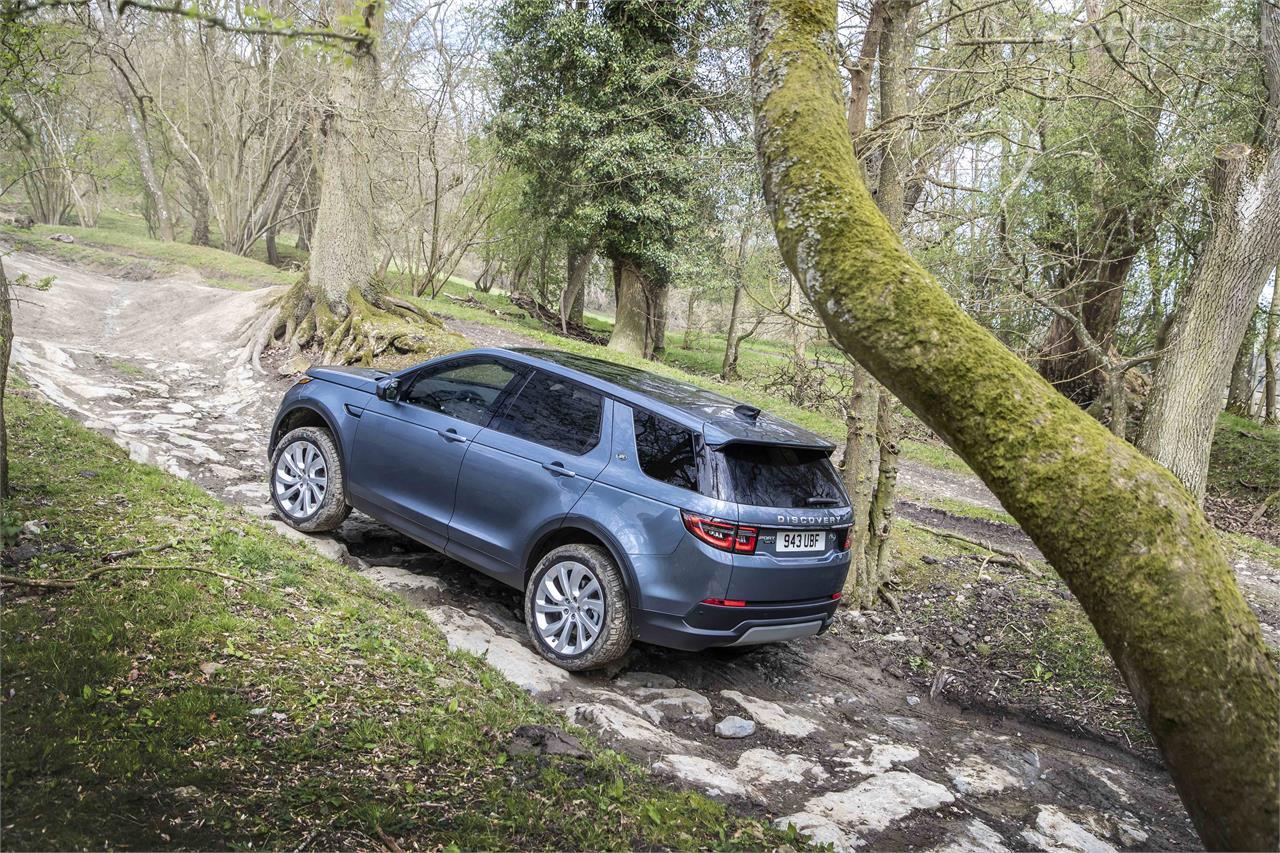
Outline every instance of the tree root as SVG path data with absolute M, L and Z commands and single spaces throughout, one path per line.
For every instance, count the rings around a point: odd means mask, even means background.
M 922 528 L 937 536 L 957 541 L 986 550 L 992 555 L 983 559 L 987 562 L 1027 571 L 1033 569 L 1028 560 L 1019 553 L 1001 548 L 991 543 L 982 540 L 971 538 L 955 532 L 918 524 Z
M 376 362 L 408 363 L 461 349 L 467 344 L 464 338 L 447 331 L 439 320 L 410 302 L 375 286 L 366 293 L 354 287 L 346 295 L 345 304 L 335 306 L 314 295 L 303 278 L 271 301 L 263 312 L 242 328 L 239 343 L 241 350 L 235 366 L 250 363 L 257 372 L 264 372 L 261 359 L 264 353 L 275 346 L 284 347 L 290 355 L 300 355 L 305 349 L 317 352 L 321 363 L 370 366 Z

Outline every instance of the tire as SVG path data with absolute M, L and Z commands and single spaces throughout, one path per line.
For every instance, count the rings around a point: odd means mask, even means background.
M 341 457 L 331 434 L 324 428 L 306 426 L 292 430 L 281 439 L 272 457 L 269 472 L 269 489 L 272 503 L 283 521 L 299 531 L 310 533 L 332 531 L 341 525 L 352 510 L 345 500 L 344 475 Z M 300 465 L 305 468 L 302 487 L 298 487 L 295 474 Z
M 535 647 L 542 656 L 563 669 L 580 671 L 601 667 L 624 655 L 633 641 L 633 626 L 628 597 L 621 572 L 609 554 L 598 545 L 570 544 L 552 550 L 539 561 L 526 586 L 524 610 L 526 624 Z M 546 607 L 556 602 L 554 593 L 561 592 L 567 578 L 571 591 L 576 580 L 580 597 L 570 603 L 561 619 L 578 621 L 565 633 L 556 617 L 560 613 L 546 612 Z M 591 581 L 595 581 L 599 591 L 599 604 L 604 611 L 597 625 L 593 616 L 595 599 Z M 575 647 L 585 639 L 590 640 L 579 650 Z M 596 635 L 588 637 L 592 626 L 596 627 Z

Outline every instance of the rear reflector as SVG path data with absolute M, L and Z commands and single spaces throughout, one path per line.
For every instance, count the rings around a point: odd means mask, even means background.
M 701 603 L 714 606 L 737 607 L 745 607 L 747 603 L 745 600 L 724 599 L 716 598 L 706 598 Z
M 756 548 L 758 529 L 754 526 L 736 524 L 732 522 L 696 514 L 682 510 L 681 515 L 686 529 L 700 540 L 719 550 L 747 554 L 754 554 Z
M 841 599 L 842 595 L 842 593 L 840 592 L 836 592 L 831 595 L 832 600 L 837 600 Z

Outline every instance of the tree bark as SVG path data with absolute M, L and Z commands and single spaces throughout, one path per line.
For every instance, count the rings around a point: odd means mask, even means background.
M 719 377 L 726 382 L 736 376 L 736 372 L 738 356 L 738 340 L 737 336 L 744 285 L 740 279 L 735 285 L 726 335 L 726 345 Z
M 1165 351 L 1156 368 L 1138 446 L 1176 475 L 1198 502 L 1203 500 L 1213 433 L 1234 356 L 1240 348 L 1266 280 L 1280 258 L 1280 149 L 1271 152 L 1256 175 L 1249 166 L 1255 155 L 1247 145 L 1231 145 L 1218 152 L 1214 169 L 1214 221 L 1208 242 L 1183 293 Z
M 852 365 L 851 394 L 845 406 L 846 441 L 842 466 L 842 477 L 849 496 L 852 513 L 851 556 L 852 564 L 844 587 L 843 598 L 848 606 L 863 607 L 872 602 L 880 581 L 873 576 L 866 558 L 873 528 L 872 511 L 879 471 L 879 449 L 876 435 L 878 402 L 881 393 L 874 379 L 855 361 Z
M 582 305 L 587 275 L 594 257 L 596 241 L 593 237 L 585 246 L 576 250 L 572 247 L 567 251 L 566 264 L 566 284 L 561 296 L 560 305 L 561 331 L 567 334 L 569 325 L 574 319 L 573 315 L 576 308 L 578 314 L 577 322 L 582 323 Z
M 617 297 L 614 328 L 608 345 L 608 349 L 638 357 L 645 357 L 648 340 L 648 309 L 645 285 L 640 268 L 631 259 L 623 258 L 614 260 Z
M 836 0 L 754 0 L 752 70 L 757 147 L 781 252 L 836 341 L 953 447 L 994 492 L 1067 582 L 1110 651 L 1150 728 L 1201 837 L 1211 848 L 1274 849 L 1280 837 L 1276 792 L 1280 779 L 1280 678 L 1264 647 L 1258 623 L 1241 596 L 1212 526 L 1173 477 L 1073 405 L 964 312 L 904 248 L 867 193 L 848 137 L 835 46 Z
M 1253 398 L 1254 382 L 1253 372 L 1256 354 L 1257 338 L 1256 317 L 1251 315 L 1244 328 L 1244 334 L 1231 365 L 1227 394 L 1226 411 L 1242 417 L 1249 417 Z
M 350 293 L 369 294 L 372 286 L 373 261 L 370 252 L 373 230 L 373 207 L 370 156 L 372 144 L 370 111 L 378 85 L 377 63 L 372 50 L 358 50 L 346 60 L 331 64 L 328 112 L 322 130 L 324 140 L 321 157 L 319 207 L 314 228 L 307 289 L 314 300 L 324 302 L 335 316 L 345 317 L 350 309 Z M 336 0 L 332 13 L 334 20 L 353 13 L 362 15 L 373 33 L 381 32 L 382 7 L 377 3 L 357 2 L 354 8 L 348 0 Z
M 1273 425 L 1278 424 L 1277 413 L 1277 357 L 1280 353 L 1280 287 L 1280 266 L 1274 272 L 1272 294 L 1267 319 L 1264 346 L 1264 424 Z
M 9 496 L 8 458 L 8 440 L 4 406 L 13 336 L 12 309 L 10 290 L 3 264 L 3 259 L 0 259 L 0 502 Z
M 174 239 L 174 225 L 164 189 L 156 173 L 150 142 L 134 91 L 124 69 L 124 49 L 120 40 L 114 8 L 108 0 L 95 0 L 102 23 L 102 48 L 107 57 L 110 74 L 117 98 L 123 111 L 128 135 L 138 160 L 140 173 L 157 225 L 157 234 L 163 240 L 170 241 Z

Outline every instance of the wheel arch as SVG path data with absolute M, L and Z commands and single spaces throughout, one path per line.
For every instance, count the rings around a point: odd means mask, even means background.
M 528 582 L 539 561 L 554 548 L 569 544 L 585 544 L 603 547 L 620 569 L 628 595 L 630 609 L 635 610 L 639 606 L 634 570 L 625 552 L 617 541 L 605 528 L 589 518 L 569 516 L 539 531 L 524 554 L 524 586 Z
M 323 427 L 331 434 L 340 453 L 343 451 L 341 434 L 336 427 L 333 417 L 323 406 L 317 405 L 313 401 L 309 400 L 294 405 L 277 416 L 268 445 L 268 457 L 273 455 L 281 438 L 292 430 L 305 426 Z

